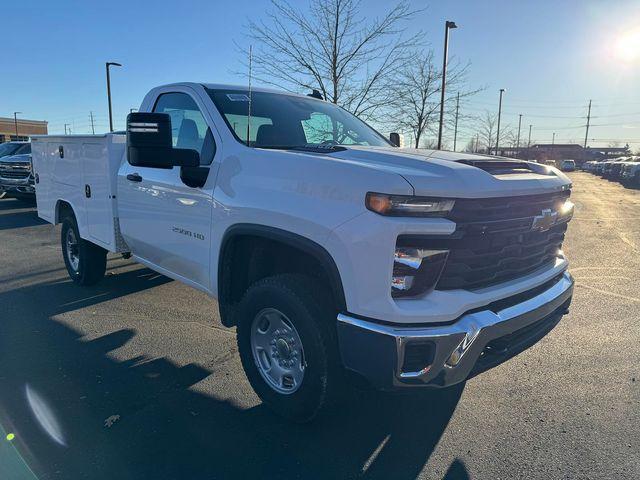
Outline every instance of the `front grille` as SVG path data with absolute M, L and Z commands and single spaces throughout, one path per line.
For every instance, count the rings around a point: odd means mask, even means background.
M 458 223 L 477 223 L 537 216 L 544 209 L 558 210 L 570 195 L 569 189 L 564 191 L 548 194 L 478 199 L 457 199 L 453 209 L 448 218 Z
M 399 237 L 398 244 L 436 250 L 449 249 L 449 257 L 435 288 L 439 290 L 464 289 L 478 289 L 521 277 L 538 269 L 553 264 L 562 245 L 567 227 L 566 221 L 555 225 L 546 231 L 532 231 L 533 218 L 548 208 L 556 213 L 570 194 L 569 190 L 553 194 L 483 199 L 457 199 L 449 218 L 457 222 L 456 232 L 448 237 L 425 237 L 409 235 Z
M 460 239 L 450 241 L 451 249 L 447 263 L 436 288 L 441 290 L 461 288 L 469 289 L 480 288 L 523 276 L 543 266 L 553 264 L 564 239 L 567 223 L 562 223 L 545 232 L 537 232 L 517 233 L 517 231 L 464 236 Z
M 13 179 L 24 179 L 28 178 L 30 173 L 29 171 L 9 170 L 1 170 L 0 168 L 0 177 L 4 178 Z

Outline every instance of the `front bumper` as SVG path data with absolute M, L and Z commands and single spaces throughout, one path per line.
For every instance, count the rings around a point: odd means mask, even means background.
M 35 194 L 35 184 L 34 180 L 32 176 L 22 179 L 14 179 L 10 178 L 0 177 L 0 192 L 4 191 L 12 193 L 29 194 Z
M 534 344 L 548 333 L 559 321 L 566 312 L 572 298 L 574 282 L 570 274 L 566 271 L 545 285 L 464 314 L 454 322 L 442 325 L 412 327 L 384 324 L 344 314 L 338 314 L 338 337 L 343 366 L 363 376 L 376 388 L 386 390 L 410 386 L 446 387 L 463 381 L 505 361 Z

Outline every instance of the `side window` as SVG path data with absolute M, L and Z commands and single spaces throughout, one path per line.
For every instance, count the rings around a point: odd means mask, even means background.
M 165 93 L 159 96 L 153 111 L 157 113 L 168 113 L 171 118 L 173 147 L 177 148 L 192 149 L 200 152 L 200 165 L 211 165 L 215 152 L 215 143 L 211 132 L 200 110 L 195 102 L 187 93 Z

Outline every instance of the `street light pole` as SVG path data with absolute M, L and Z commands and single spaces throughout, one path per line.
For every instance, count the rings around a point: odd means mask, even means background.
M 110 66 L 116 66 L 121 67 L 122 65 L 116 62 L 106 62 L 106 70 L 107 90 L 108 102 L 109 118 L 110 132 L 113 132 L 112 107 L 111 95 L 110 80 Z
M 530 150 L 531 138 L 532 128 L 532 124 L 530 124 L 529 127 L 529 131 L 527 149 L 527 160 L 531 159 L 530 158 Z
M 14 112 L 14 121 L 15 131 L 16 141 L 18 141 L 18 127 L 17 118 L 17 114 L 21 114 L 23 112 Z
M 458 123 L 459 107 L 459 92 L 457 93 L 456 102 L 456 110 L 455 119 L 454 138 L 453 151 L 455 152 L 456 151 L 457 139 Z
M 517 139 L 516 152 L 516 156 L 519 156 L 519 144 L 520 140 L 521 124 L 523 114 L 519 114 L 519 119 L 518 130 Z
M 498 155 L 499 141 L 500 128 L 501 114 L 502 102 L 503 94 L 506 90 L 502 87 L 499 92 L 500 92 L 499 99 L 499 105 L 498 118 L 497 125 L 496 144 L 495 153 L 496 157 Z
M 451 29 L 458 28 L 454 21 L 445 21 L 445 29 L 444 50 L 443 61 L 442 78 L 441 93 L 440 112 L 439 125 L 437 149 L 440 150 L 442 146 L 442 136 L 443 126 L 444 108 L 445 94 L 446 76 L 446 72 L 448 56 L 448 50 L 449 30 Z

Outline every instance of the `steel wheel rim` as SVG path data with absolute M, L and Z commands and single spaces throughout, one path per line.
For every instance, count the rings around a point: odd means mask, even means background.
M 289 319 L 280 311 L 274 308 L 265 308 L 256 315 L 252 323 L 250 342 L 255 364 L 263 379 L 272 389 L 281 394 L 291 394 L 299 389 L 303 381 L 306 365 L 302 342 L 297 331 Z
M 66 239 L 66 252 L 67 258 L 71 266 L 74 271 L 78 271 L 79 266 L 79 262 L 78 243 L 74 230 L 71 228 L 67 230 Z

